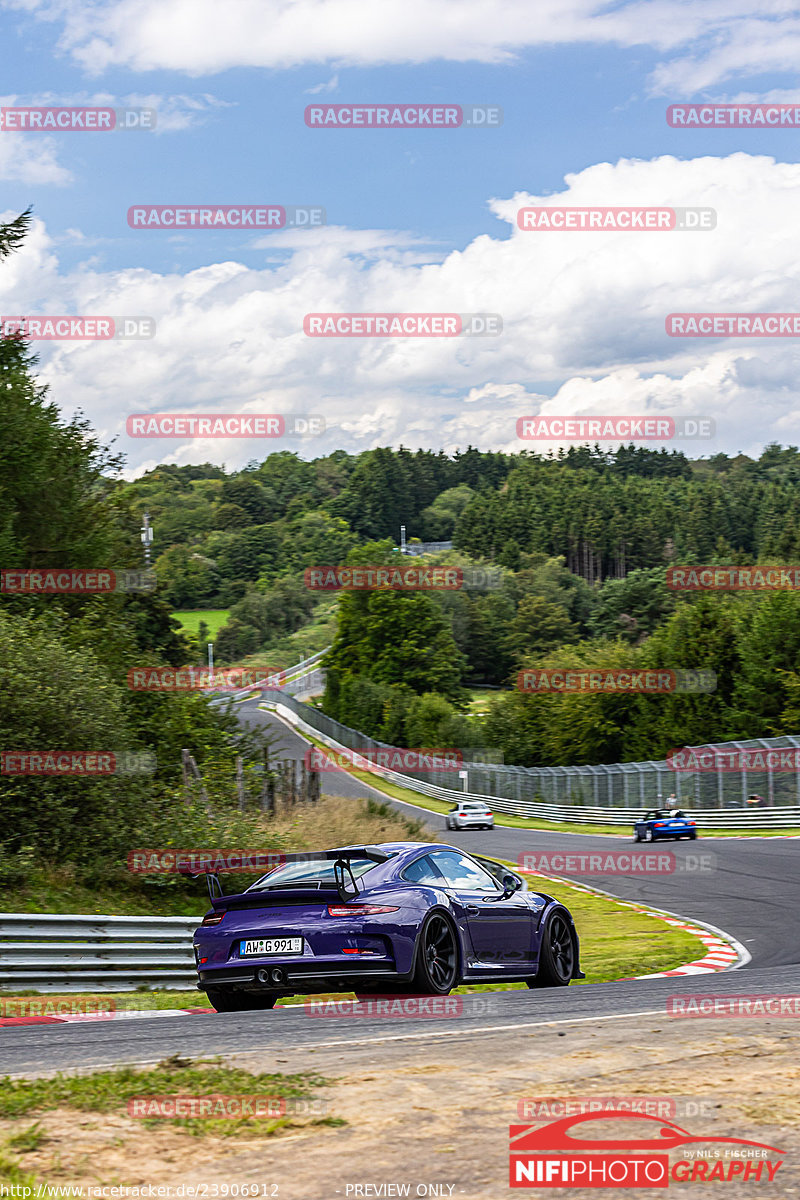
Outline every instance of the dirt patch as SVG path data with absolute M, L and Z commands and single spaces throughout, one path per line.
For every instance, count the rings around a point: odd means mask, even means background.
M 171 1185 L 176 1198 L 178 1185 L 206 1185 L 208 1197 L 235 1195 L 234 1185 L 259 1185 L 258 1195 L 284 1200 L 330 1200 L 335 1197 L 438 1196 L 493 1200 L 508 1187 L 508 1126 L 531 1120 L 520 1099 L 644 1096 L 671 1105 L 669 1118 L 695 1136 L 744 1138 L 780 1147 L 786 1155 L 773 1184 L 752 1181 L 725 1183 L 725 1197 L 800 1195 L 800 1067 L 797 1062 L 795 1030 L 790 1022 L 770 1021 L 693 1021 L 680 1028 L 646 1017 L 633 1032 L 625 1020 L 564 1025 L 471 1036 L 463 1032 L 432 1044 L 403 1040 L 356 1046 L 285 1050 L 293 1071 L 316 1071 L 335 1082 L 315 1094 L 328 1102 L 327 1115 L 348 1122 L 338 1127 L 300 1122 L 283 1128 L 274 1137 L 191 1135 L 164 1124 L 149 1130 L 127 1116 L 54 1111 L 37 1118 L 45 1140 L 33 1151 L 18 1154 L 23 1167 L 49 1183 Z M 228 1064 L 259 1072 L 276 1070 L 274 1055 L 256 1053 L 231 1057 Z M 585 1137 L 612 1136 L 608 1120 L 580 1131 Z M 30 1125 L 34 1116 L 1 1125 L 3 1137 Z M 670 1183 L 670 1194 L 698 1193 L 698 1184 Z M 612 1134 L 630 1138 L 633 1122 L 617 1122 Z M 570 1188 L 569 1195 L 577 1200 L 596 1196 L 596 1191 Z M 606 1196 L 627 1194 L 617 1189 L 605 1189 Z

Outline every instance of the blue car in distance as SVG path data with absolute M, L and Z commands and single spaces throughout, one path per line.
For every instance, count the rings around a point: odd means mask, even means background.
M 573 978 L 584 978 L 579 966 L 579 938 L 567 907 L 546 894 L 528 891 L 524 879 L 498 862 L 469 855 L 446 844 L 396 842 L 286 855 L 280 863 L 243 892 L 224 896 L 217 875 L 207 875 L 211 906 L 193 937 L 199 988 L 218 1012 L 271 1009 L 279 997 L 335 991 L 445 995 L 460 983 L 525 982 L 530 988 L 567 986 Z
M 686 814 L 679 809 L 667 810 L 656 809 L 647 812 L 642 819 L 634 823 L 634 842 L 651 842 L 663 839 L 679 839 L 684 837 L 693 840 L 697 837 L 696 823 L 686 817 Z

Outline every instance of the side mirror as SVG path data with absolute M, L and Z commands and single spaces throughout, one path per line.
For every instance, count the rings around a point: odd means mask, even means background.
M 503 891 L 503 898 L 508 897 L 515 893 L 521 887 L 521 881 L 515 876 L 511 874 L 506 874 L 502 877 Z

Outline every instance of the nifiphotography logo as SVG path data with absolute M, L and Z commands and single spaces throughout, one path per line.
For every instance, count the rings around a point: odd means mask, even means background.
M 783 1161 L 783 1151 L 768 1144 L 749 1140 L 691 1133 L 670 1121 L 622 1109 L 563 1117 L 544 1126 L 530 1125 L 510 1125 L 510 1186 L 545 1188 L 589 1187 L 608 1188 L 667 1188 L 672 1183 L 741 1181 L 772 1184 Z M 582 1132 L 591 1134 L 593 1120 L 638 1122 L 628 1137 L 591 1137 L 573 1131 L 575 1126 L 589 1126 Z

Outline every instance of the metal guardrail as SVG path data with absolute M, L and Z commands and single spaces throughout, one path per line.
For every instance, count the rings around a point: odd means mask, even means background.
M 292 680 L 287 681 L 281 689 L 282 693 L 294 697 L 319 695 L 325 690 L 326 678 L 326 671 L 322 668 L 316 668 Z
M 328 652 L 330 645 L 315 654 L 281 673 L 287 679 L 281 690 L 289 695 L 313 696 L 321 694 L 325 689 L 326 674 L 323 668 L 314 667 Z M 209 703 L 213 707 L 221 707 L 230 701 L 235 702 L 246 698 L 263 687 L 262 683 L 255 683 L 241 689 L 215 696 L 213 687 L 203 689 L 203 694 L 214 696 Z
M 404 551 L 405 555 L 420 556 L 425 554 L 442 552 L 451 550 L 453 547 L 453 541 L 437 541 L 433 542 L 419 542 L 413 543 L 407 542 Z
M 746 785 L 734 774 L 732 789 L 738 804 L 721 804 L 722 791 L 712 793 L 712 803 L 696 802 L 701 777 L 695 773 L 688 788 L 686 774 L 670 769 L 665 762 L 615 764 L 611 766 L 544 768 L 525 768 L 472 762 L 463 764 L 468 776 L 460 788 L 452 788 L 454 771 L 426 770 L 410 776 L 375 768 L 382 777 L 419 793 L 451 803 L 467 798 L 486 802 L 497 812 L 523 817 L 594 824 L 628 825 L 647 808 L 663 804 L 667 795 L 674 791 L 680 806 L 702 825 L 738 830 L 800 827 L 800 773 L 779 780 L 789 791 L 780 790 L 773 777 L 768 792 L 774 803 L 768 808 L 745 809 L 742 804 L 747 792 L 756 791 L 759 772 L 743 772 L 748 778 L 744 797 L 739 790 Z M 392 748 L 347 727 L 279 689 L 267 689 L 262 698 L 307 733 L 334 747 L 360 751 Z M 724 746 L 777 748 L 800 745 L 799 738 L 788 737 L 743 743 L 728 743 Z M 543 794 L 548 783 L 556 794 L 561 780 L 565 780 L 566 803 L 548 802 Z M 600 779 L 608 783 L 604 804 L 586 802 L 589 795 L 597 799 Z M 648 768 L 649 776 L 637 772 L 637 768 Z M 629 786 L 632 779 L 639 781 L 637 790 Z M 710 780 L 718 788 L 716 774 Z M 631 804 L 639 791 L 638 804 Z
M 179 990 L 195 990 L 196 978 L 192 936 L 202 917 L 125 917 L 101 915 L 73 915 L 0 913 L 0 989 L 58 994 L 87 991 L 131 991 L 143 986 Z
M 322 650 L 291 667 L 285 669 L 284 675 L 290 678 L 297 674 L 306 673 L 310 667 L 319 662 L 330 649 L 330 646 L 326 646 Z

